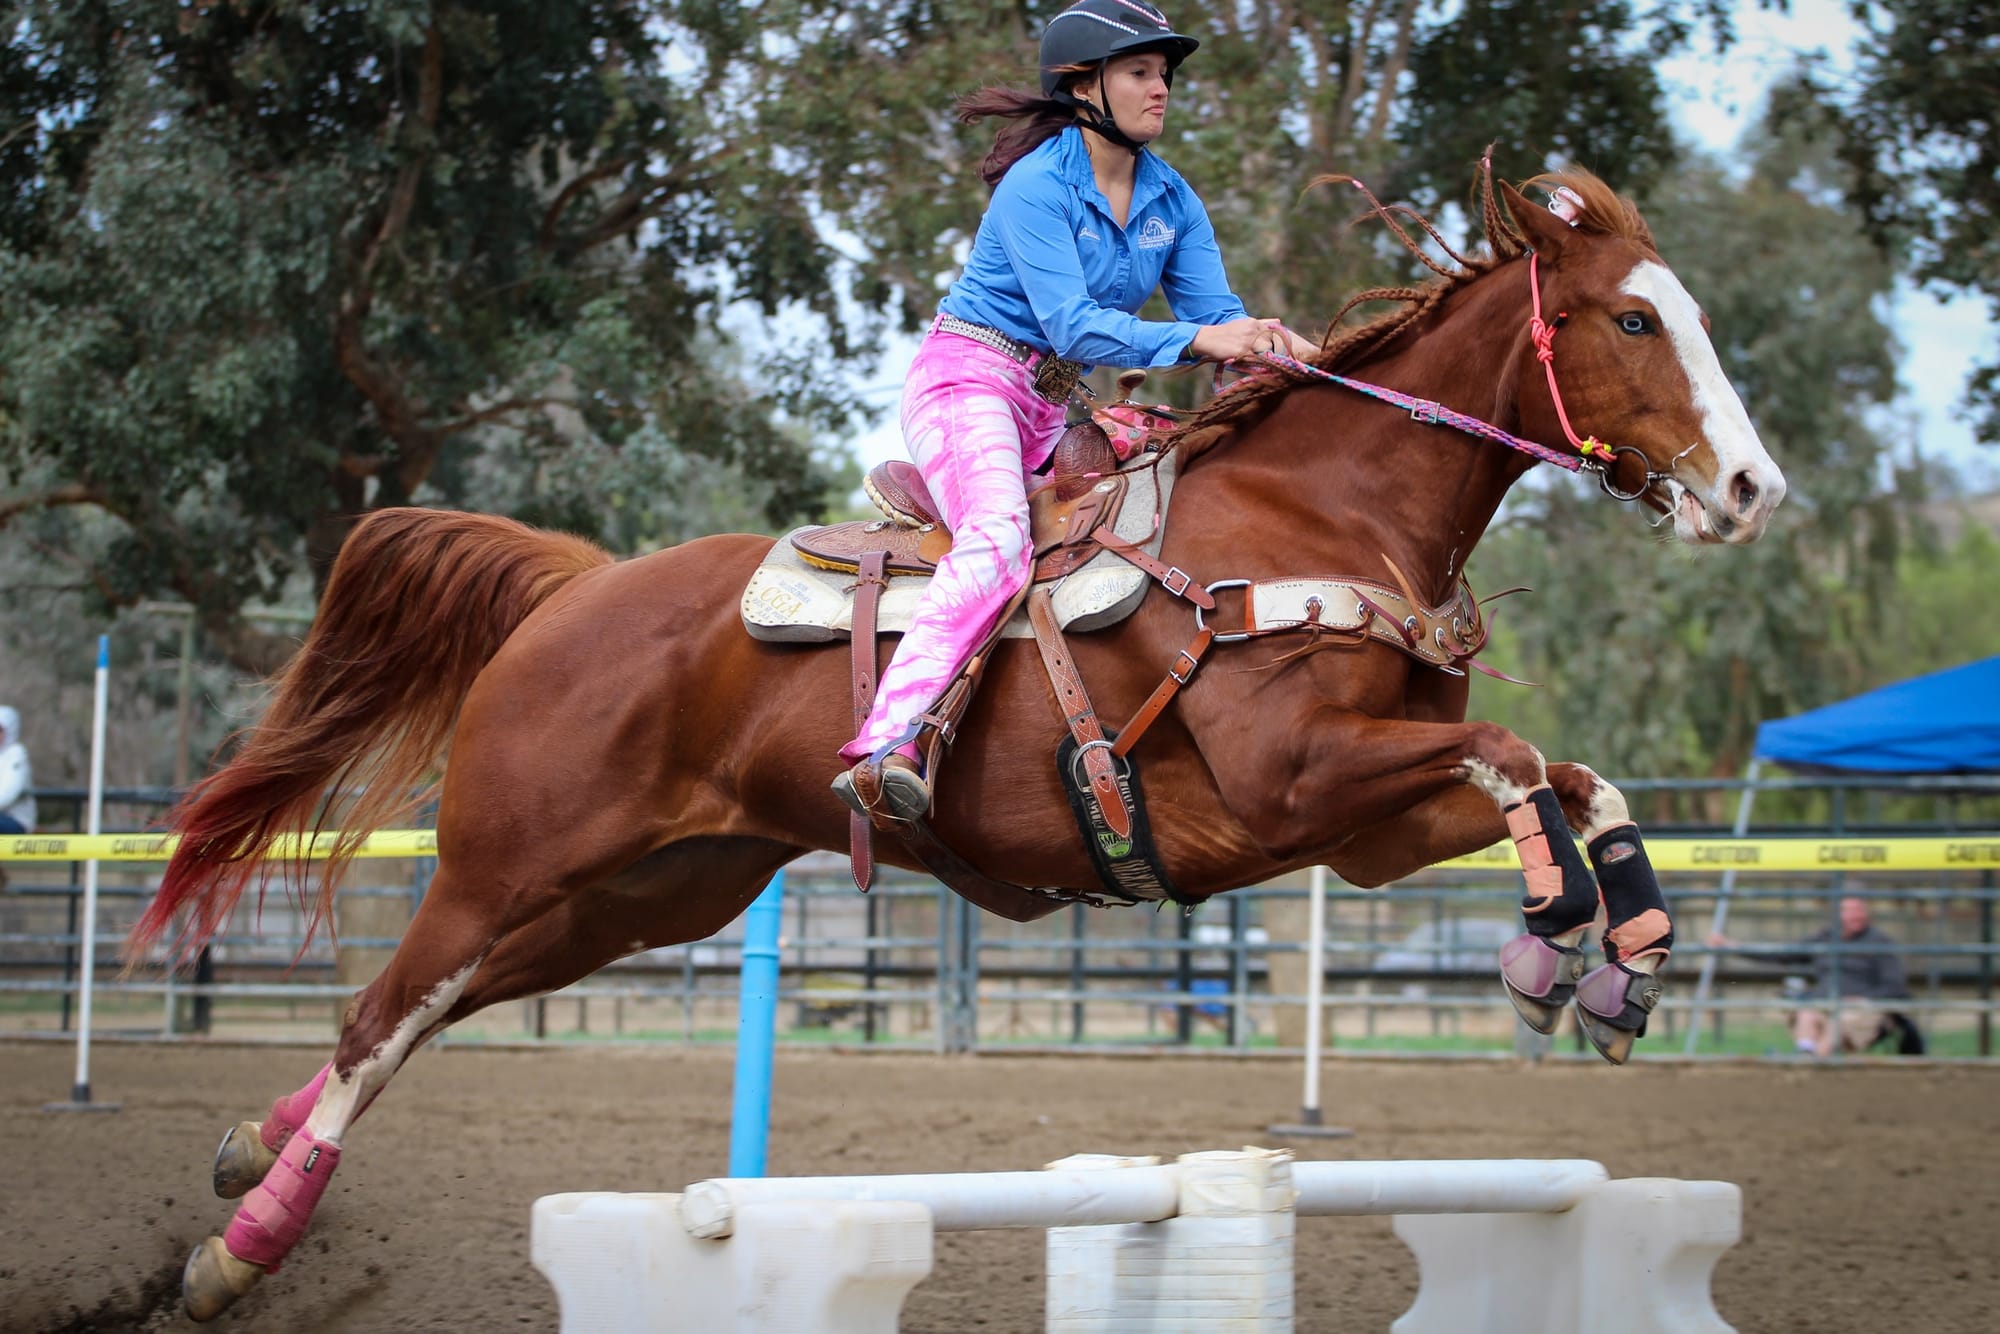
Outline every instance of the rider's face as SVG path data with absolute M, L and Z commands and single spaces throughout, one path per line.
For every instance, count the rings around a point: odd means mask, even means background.
M 1093 84 L 1083 86 L 1078 91 L 1089 100 L 1109 111 L 1118 128 L 1136 143 L 1149 143 L 1162 133 L 1168 95 L 1166 56 L 1155 52 L 1144 52 L 1112 59 L 1104 66 L 1101 88 Z

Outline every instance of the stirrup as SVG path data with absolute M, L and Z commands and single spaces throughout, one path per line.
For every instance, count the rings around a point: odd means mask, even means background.
M 922 818 L 930 812 L 932 798 L 930 787 L 910 759 L 893 754 L 877 767 L 872 759 L 863 759 L 833 780 L 832 791 L 855 813 L 872 818 L 878 815 L 905 822 Z
M 1618 963 L 1607 963 L 1591 971 L 1574 989 L 1579 1023 L 1596 1050 L 1610 1063 L 1623 1065 L 1635 1039 L 1645 1032 L 1647 1018 L 1662 997 L 1662 984 L 1655 975 L 1638 972 Z
M 1552 1034 L 1584 973 L 1584 957 L 1581 950 L 1534 934 L 1524 934 L 1505 944 L 1500 950 L 1501 976 L 1507 995 L 1524 1022 L 1538 1033 Z

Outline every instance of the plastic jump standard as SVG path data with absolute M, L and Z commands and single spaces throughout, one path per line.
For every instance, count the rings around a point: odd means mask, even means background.
M 1704 1334 L 1731 1330 L 1714 1308 L 1709 1280 L 1718 1257 L 1741 1237 L 1741 1193 L 1732 1183 L 1609 1178 L 1594 1161 L 1294 1162 L 1286 1150 L 1186 1154 L 1176 1161 L 1079 1154 L 1039 1172 L 709 1180 L 676 1194 L 577 1193 L 546 1196 L 533 1206 L 532 1259 L 558 1292 L 564 1334 L 884 1334 L 895 1329 L 904 1298 L 931 1270 L 934 1232 L 1023 1227 L 1047 1228 L 1047 1330 L 1052 1334 L 1227 1330 L 1272 1334 L 1293 1329 L 1293 1236 L 1296 1216 L 1389 1215 L 1419 1264 L 1420 1291 L 1392 1334 Z

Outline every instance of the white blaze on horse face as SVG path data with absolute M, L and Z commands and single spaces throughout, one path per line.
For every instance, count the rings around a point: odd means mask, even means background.
M 1689 453 L 1705 442 L 1715 463 L 1712 477 L 1676 477 L 1674 516 L 1677 536 L 1690 543 L 1727 542 L 1744 544 L 1760 536 L 1787 489 L 1783 475 L 1763 447 L 1739 397 L 1722 370 L 1711 341 L 1702 326 L 1699 308 L 1676 276 L 1662 264 L 1649 260 L 1634 267 L 1620 290 L 1653 305 L 1689 384 L 1700 433 L 1697 439 L 1680 442 L 1681 452 Z
M 344 1080 L 337 1072 L 327 1079 L 304 1127 L 314 1138 L 338 1145 L 375 1091 L 381 1088 L 404 1062 L 419 1039 L 455 1004 L 479 961 L 440 981 L 416 1008 L 404 1017 L 388 1038 L 374 1048 Z

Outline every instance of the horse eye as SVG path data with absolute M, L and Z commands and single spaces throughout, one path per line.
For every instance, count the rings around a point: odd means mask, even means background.
M 1654 328 L 1652 321 L 1644 314 L 1639 312 L 1628 312 L 1618 317 L 1618 324 L 1621 331 L 1629 335 L 1638 336 L 1653 332 Z

